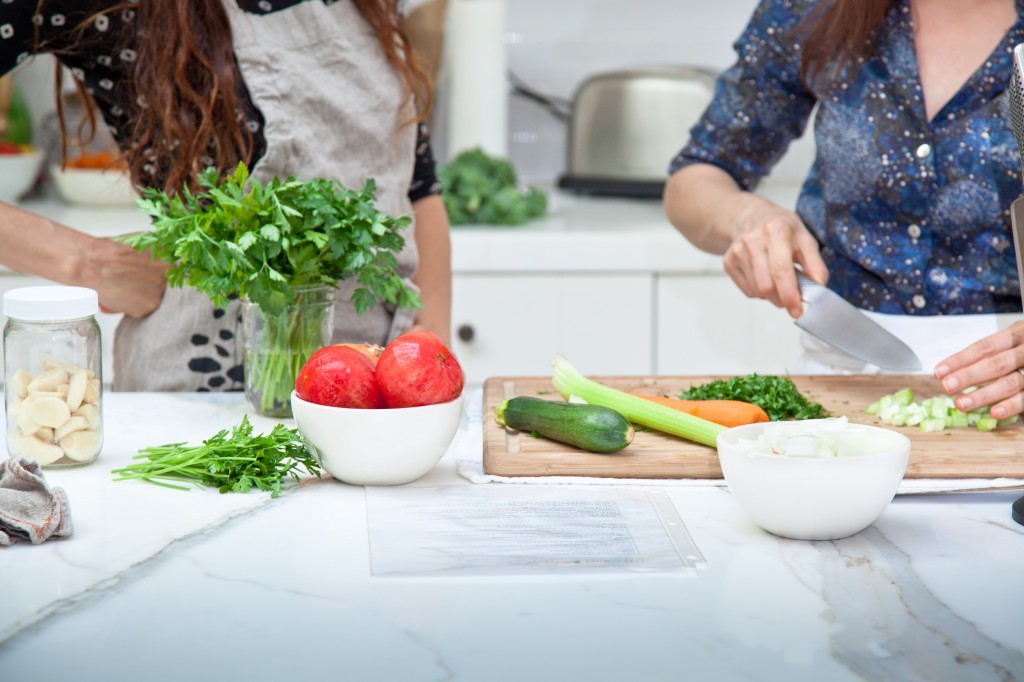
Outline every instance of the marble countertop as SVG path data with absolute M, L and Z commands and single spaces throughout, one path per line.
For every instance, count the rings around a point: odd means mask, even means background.
M 46 471 L 49 482 L 64 488 L 70 500 L 75 534 L 65 540 L 0 548 L 0 677 L 6 680 L 387 680 L 734 680 L 1008 680 L 1024 678 L 1024 529 L 1010 519 L 1010 504 L 1019 492 L 898 497 L 874 526 L 848 539 L 829 542 L 785 541 L 753 527 L 723 487 L 664 487 L 708 563 L 698 572 L 399 577 L 371 574 L 366 490 L 329 479 L 309 479 L 274 499 L 263 493 L 222 495 L 212 490 L 175 491 L 135 482 L 111 482 L 110 469 L 125 464 L 140 447 L 175 441 L 196 442 L 239 422 L 247 407 L 241 394 L 108 394 L 105 398 L 106 444 L 98 462 L 76 469 Z M 470 483 L 456 472 L 455 453 L 480 448 L 467 419 L 450 451 L 429 474 L 410 486 L 505 486 Z M 267 430 L 276 422 L 252 416 L 257 430 Z

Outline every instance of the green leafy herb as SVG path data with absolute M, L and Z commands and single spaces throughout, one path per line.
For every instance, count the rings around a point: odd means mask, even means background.
M 251 178 L 244 163 L 232 173 L 219 182 L 217 169 L 210 167 L 200 174 L 197 194 L 186 189 L 172 197 L 154 188 L 145 189 L 137 205 L 153 219 L 153 230 L 120 238 L 137 250 L 151 250 L 153 257 L 170 265 L 166 275 L 171 286 L 191 286 L 208 295 L 216 305 L 224 307 L 235 293 L 258 307 L 267 318 L 267 347 L 246 361 L 247 392 L 258 397 L 262 413 L 285 417 L 297 373 L 311 353 L 323 345 L 320 321 L 288 309 L 297 299 L 297 293 L 319 285 L 336 287 L 338 281 L 354 277 L 359 285 L 350 297 L 359 315 L 381 300 L 399 307 L 420 308 L 420 298 L 398 273 L 397 256 L 406 242 L 398 232 L 412 223 L 408 216 L 394 218 L 375 209 L 375 182 L 371 179 L 359 190 L 347 189 L 335 180 L 272 180 L 265 184 Z
M 184 443 L 174 443 L 142 449 L 133 459 L 142 461 L 110 472 L 116 475 L 113 481 L 138 480 L 185 491 L 190 488 L 172 483 L 178 481 L 191 483 L 197 487 L 206 486 L 216 487 L 221 493 L 247 493 L 254 487 L 269 492 L 275 498 L 280 494 L 282 482 L 288 477 L 299 481 L 299 466 L 313 476 L 320 476 L 319 463 L 314 451 L 295 430 L 278 423 L 268 435 L 253 434 L 253 427 L 245 415 L 240 424 L 230 431 L 222 430 L 198 446 L 188 446 Z
M 790 419 L 800 420 L 822 418 L 829 415 L 821 404 L 807 400 L 788 377 L 752 375 L 714 381 L 698 386 L 694 386 L 678 395 L 683 399 L 698 400 L 721 399 L 737 400 L 758 405 L 767 413 L 771 421 Z
M 536 187 L 520 187 L 513 165 L 506 159 L 491 157 L 479 148 L 462 151 L 451 162 L 439 168 L 439 178 L 444 189 L 442 195 L 451 225 L 479 224 L 519 225 L 541 215 L 547 210 L 547 195 Z
M 217 305 L 226 305 L 229 294 L 245 297 L 269 313 L 280 312 L 293 300 L 293 287 L 326 284 L 334 287 L 337 281 L 355 276 L 360 285 L 351 296 L 358 314 L 366 311 L 378 299 L 404 307 L 419 307 L 419 298 L 397 273 L 396 255 L 402 248 L 405 240 L 397 232 L 411 223 L 410 217 L 391 218 L 375 209 L 375 182 L 370 178 L 361 190 L 349 190 L 335 180 L 322 179 L 281 181 L 276 177 L 265 185 L 250 177 L 244 163 L 218 184 L 218 171 L 212 167 L 199 174 L 199 185 L 206 190 L 194 194 L 187 189 L 172 198 L 159 189 L 145 188 L 138 207 L 153 218 L 154 230 L 121 238 L 124 242 L 139 250 L 151 249 L 154 257 L 171 265 L 167 275 L 171 286 L 190 285 L 209 295 Z

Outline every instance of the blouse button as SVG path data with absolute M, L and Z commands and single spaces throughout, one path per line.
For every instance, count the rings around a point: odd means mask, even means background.
M 907 230 L 910 237 L 915 239 L 921 237 L 921 228 L 916 224 L 910 224 Z
M 927 157 L 931 154 L 932 150 L 931 144 L 924 143 L 916 148 L 916 154 L 918 158 L 923 159 Z
M 915 307 L 919 309 L 922 308 L 926 305 L 926 298 L 922 295 L 919 294 L 912 297 L 912 302 Z

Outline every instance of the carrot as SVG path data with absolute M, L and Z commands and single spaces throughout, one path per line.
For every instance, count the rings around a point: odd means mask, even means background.
M 752 423 L 769 421 L 769 417 L 760 406 L 736 400 L 686 400 L 657 396 L 633 394 L 639 397 L 724 426 L 729 427 Z

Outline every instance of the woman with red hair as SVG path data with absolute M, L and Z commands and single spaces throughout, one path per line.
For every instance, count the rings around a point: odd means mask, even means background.
M 395 0 L 169 0 L 162 2 L 119 2 L 115 0 L 6 0 L 0 25 L 0 74 L 13 69 L 37 52 L 50 52 L 73 74 L 93 113 L 98 112 L 122 150 L 134 183 L 175 193 L 195 186 L 198 172 L 211 165 L 226 172 L 242 161 L 264 182 L 273 177 L 333 178 L 352 188 L 373 177 L 377 186 L 377 208 L 392 216 L 414 214 L 413 234 L 398 258 L 399 273 L 419 287 L 424 308 L 417 311 L 380 306 L 357 317 L 349 299 L 353 282 L 340 282 L 335 314 L 335 340 L 384 343 L 416 324 L 449 339 L 450 311 L 450 248 L 448 227 L 424 120 L 430 105 L 430 80 L 414 58 Z M 105 308 L 126 313 L 115 339 L 114 387 L 119 390 L 240 390 L 243 380 L 237 301 L 223 311 L 193 289 L 167 289 L 162 265 L 118 243 L 90 237 L 18 208 L 0 204 L 0 260 L 13 269 L 96 289 Z

